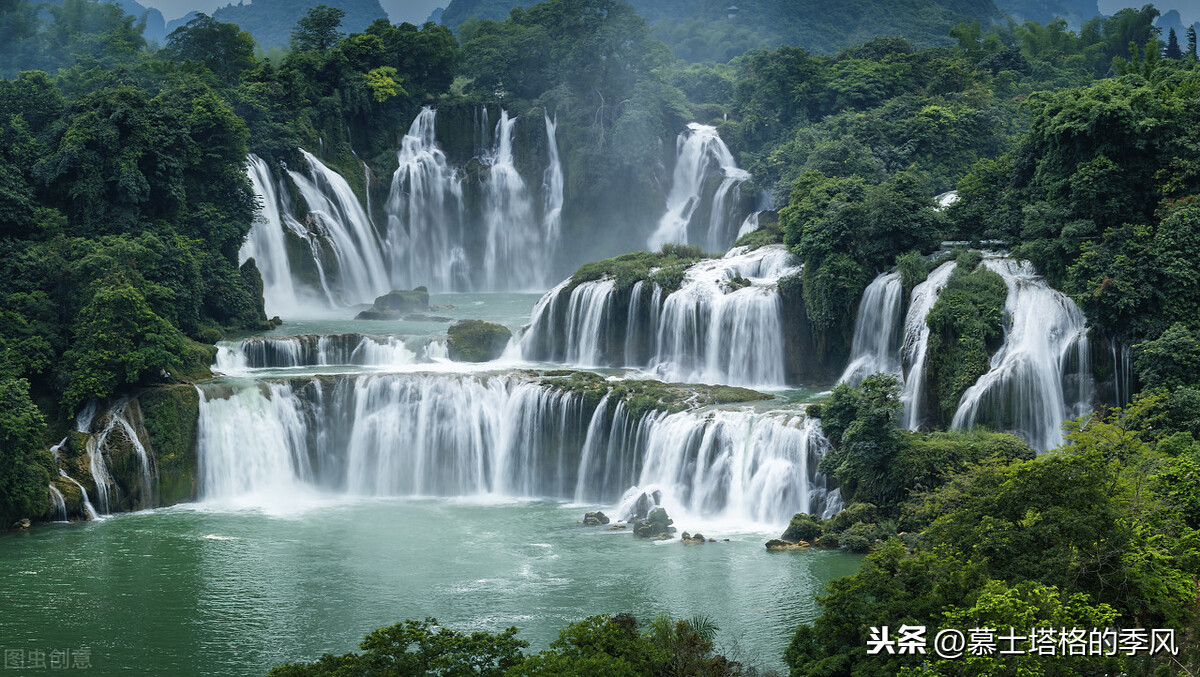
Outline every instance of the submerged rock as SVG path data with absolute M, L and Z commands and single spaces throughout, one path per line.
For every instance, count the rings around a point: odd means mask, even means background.
M 465 362 L 486 362 L 500 357 L 511 338 L 511 331 L 503 325 L 480 320 L 463 320 L 451 326 L 448 331 L 447 347 L 450 360 Z
M 705 538 L 701 533 L 691 534 L 684 531 L 681 537 L 681 542 L 685 544 L 702 544 L 706 542 Z
M 602 512 L 587 512 L 583 519 L 583 524 L 586 526 L 596 526 L 610 523 L 610 519 Z
M 418 287 L 412 290 L 394 290 L 382 296 L 376 298 L 372 307 L 357 314 L 355 320 L 397 320 L 408 314 L 427 311 L 429 307 L 429 295 L 426 287 Z

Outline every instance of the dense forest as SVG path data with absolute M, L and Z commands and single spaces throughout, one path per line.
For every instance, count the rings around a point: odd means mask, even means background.
M 258 208 L 246 172 L 248 154 L 300 167 L 305 147 L 347 176 L 364 202 L 381 201 L 361 177 L 391 175 L 401 137 L 424 106 L 459 112 L 500 105 L 515 116 L 556 116 L 566 171 L 563 239 L 579 243 L 577 255 L 626 253 L 630 234 L 663 199 L 664 147 L 691 120 L 714 126 L 779 219 L 742 238 L 742 245 L 785 244 L 804 268 L 783 290 L 802 298 L 818 360 L 845 365 L 859 300 L 875 275 L 895 268 L 909 291 L 946 260 L 958 264 L 930 316 L 932 430 L 902 430 L 899 383 L 883 374 L 838 387 L 810 409 L 831 444 L 820 469 L 837 480 L 847 510 L 829 520 L 799 514 L 788 529 L 795 538 L 868 553 L 859 573 L 830 584 L 816 622 L 799 627 L 785 657 L 793 675 L 1039 674 L 1183 674 L 1200 669 L 1200 201 L 1200 71 L 1194 30 L 1170 42 L 1154 28 L 1154 6 L 1081 21 L 1009 21 L 990 3 L 897 3 L 868 29 L 845 30 L 839 15 L 820 12 L 823 25 L 785 2 L 746 2 L 735 21 L 720 4 L 560 0 L 514 9 L 515 2 L 452 2 L 439 26 L 374 22 L 357 34 L 343 31 L 343 11 L 322 5 L 297 18 L 286 52 L 267 59 L 246 30 L 201 14 L 151 46 L 134 16 L 96 0 L 0 3 L 0 238 L 0 525 L 46 513 L 46 485 L 59 471 L 49 451 L 84 405 L 153 385 L 164 377 L 203 378 L 225 333 L 269 328 L 257 263 L 238 257 Z M 947 432 L 954 406 L 987 366 L 1004 331 L 1005 284 L 981 262 L 980 248 L 1005 249 L 1032 265 L 1085 311 L 1096 344 L 1131 348 L 1137 386 L 1132 401 L 1068 422 L 1065 445 L 1037 455 L 1016 437 L 983 431 Z M 276 674 L 750 674 L 753 670 L 714 653 L 711 623 L 614 616 L 573 624 L 547 652 L 525 656 L 513 634 L 467 636 L 412 621 L 372 634 L 363 653 L 282 667 Z M 945 626 L 1174 628 L 1179 655 L 936 659 L 917 655 L 867 656 L 870 627 Z M 469 122 L 448 131 L 446 152 L 468 158 L 475 149 Z M 846 2 L 839 11 L 864 15 L 876 3 Z M 933 196 L 952 189 L 959 199 L 942 209 Z

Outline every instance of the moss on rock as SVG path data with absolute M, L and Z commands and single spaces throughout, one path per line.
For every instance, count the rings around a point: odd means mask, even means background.
M 927 374 L 927 391 L 936 425 L 945 425 L 950 421 L 964 392 L 988 371 L 991 357 L 1002 343 L 1005 322 L 1004 307 L 1007 296 L 1007 287 L 1002 277 L 993 271 L 979 264 L 981 258 L 978 252 L 964 252 L 958 256 L 958 264 L 927 317 L 930 330 L 926 362 L 930 367 Z
M 689 266 L 710 256 L 704 254 L 698 247 L 682 245 L 667 244 L 658 252 L 636 252 L 585 264 L 573 275 L 567 291 L 583 283 L 608 278 L 614 279 L 618 290 L 627 290 L 637 282 L 651 280 L 658 283 L 667 294 L 678 289 Z
M 463 362 L 484 362 L 496 359 L 503 353 L 512 335 L 510 330 L 502 325 L 481 320 L 462 320 L 451 326 L 448 331 L 447 349 L 451 360 Z
M 198 466 L 196 450 L 199 409 L 199 394 L 193 386 L 180 385 L 148 389 L 137 397 L 151 450 L 156 459 L 158 472 L 157 499 L 159 505 L 170 505 L 195 499 L 197 492 Z
M 357 314 L 355 319 L 362 320 L 393 320 L 401 318 L 405 314 L 421 311 L 427 311 L 429 307 L 429 295 L 426 287 L 418 287 L 412 290 L 395 290 L 376 298 L 372 307 Z

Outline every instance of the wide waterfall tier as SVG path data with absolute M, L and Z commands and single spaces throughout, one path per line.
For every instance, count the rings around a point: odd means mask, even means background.
M 259 369 L 280 369 L 335 366 L 397 367 L 429 361 L 425 345 L 410 347 L 403 338 L 392 336 L 371 336 L 359 334 L 316 334 L 295 336 L 262 336 L 217 343 L 218 350 L 213 369 L 224 374 L 240 374 Z
M 1028 262 L 992 256 L 982 263 L 1003 277 L 1008 291 L 1005 307 L 1006 323 L 1004 341 L 990 361 L 988 371 L 961 396 L 950 426 L 958 430 L 980 425 L 1018 434 L 1036 449 L 1045 450 L 1062 444 L 1062 422 L 1088 413 L 1093 407 L 1093 383 L 1086 317 L 1070 297 L 1050 287 Z M 877 370 L 901 375 L 906 427 L 914 431 L 922 427 L 926 417 L 927 355 L 930 332 L 927 319 L 957 265 L 952 260 L 933 270 L 925 280 L 913 289 L 902 324 L 901 286 L 895 272 L 879 276 L 865 291 L 856 321 L 853 357 L 842 379 L 853 384 Z
M 688 269 L 678 290 L 668 294 L 656 283 L 645 279 L 622 291 L 611 278 L 577 284 L 568 279 L 546 295 L 535 306 L 532 323 L 522 339 L 522 353 L 526 360 L 558 362 L 577 365 L 648 369 L 664 380 L 758 386 L 785 386 L 786 380 L 782 298 L 777 285 L 781 278 L 800 271 L 789 252 L 780 244 L 751 250 L 733 249 L 724 258 L 700 261 Z
M 344 176 L 316 155 L 302 149 L 303 166 L 279 172 L 277 179 L 265 161 L 251 155 L 248 172 L 262 210 L 241 253 L 242 261 L 254 256 L 264 278 L 264 298 L 269 312 L 291 317 L 313 315 L 314 300 L 321 306 L 367 303 L 391 289 L 424 286 L 434 291 L 505 290 L 544 290 L 548 284 L 558 247 L 564 200 L 564 171 L 556 139 L 557 124 L 548 117 L 536 124 L 545 131 L 545 159 L 522 158 L 514 137 L 517 124 L 528 124 L 502 111 L 494 132 L 495 145 L 463 167 L 453 165 L 436 140 L 435 110 L 426 107 L 419 113 L 401 143 L 386 200 L 370 208 L 371 174 L 366 170 L 367 195 L 358 196 Z M 545 165 L 532 182 L 517 171 L 519 158 L 526 164 Z M 297 194 L 299 204 L 291 205 L 288 195 Z
M 671 187 L 666 203 L 666 210 L 648 241 L 647 250 L 656 251 L 665 243 L 698 244 L 710 251 L 724 251 L 732 245 L 741 227 L 745 212 L 741 207 L 740 185 L 750 178 L 750 174 L 739 167 L 714 127 L 692 122 L 678 138 L 676 161 Z
M 1065 420 L 1086 414 L 1092 408 L 1092 379 L 1086 317 L 1072 299 L 1051 287 L 1037 274 L 1030 263 L 1008 259 L 989 259 L 983 263 L 1002 276 L 1009 290 L 1005 308 L 1008 321 L 1004 343 L 991 359 L 989 371 L 963 394 L 951 426 L 958 429 L 981 425 L 1015 432 L 1037 449 L 1050 449 L 1063 443 L 1061 425 Z
M 255 382 L 247 385 L 205 385 L 201 396 L 198 445 L 202 498 L 214 501 L 282 509 L 315 496 L 480 496 L 542 497 L 614 505 L 633 487 L 661 488 L 668 504 L 697 517 L 780 524 L 797 512 L 832 514 L 838 500 L 815 468 L 826 446 L 818 428 L 793 415 L 722 409 L 667 413 L 642 409 L 635 414 L 616 390 L 600 397 L 525 375 L 378 374 Z

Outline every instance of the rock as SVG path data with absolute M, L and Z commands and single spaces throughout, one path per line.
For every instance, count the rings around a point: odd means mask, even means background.
M 823 532 L 821 524 L 812 517 L 804 513 L 798 513 L 792 517 L 787 528 L 779 538 L 789 542 L 813 541 L 820 537 Z
M 403 315 L 402 320 L 412 322 L 448 323 L 455 321 L 450 317 L 425 314 L 421 313 Z
M 682 544 L 702 544 L 706 542 L 705 537 L 699 533 L 692 535 L 687 532 L 684 532 L 681 537 Z
M 595 526 L 609 524 L 610 520 L 603 512 L 589 512 L 585 514 L 582 523 L 587 526 Z
M 653 509 L 644 520 L 637 520 L 633 522 L 634 536 L 641 538 L 663 540 L 671 539 L 676 530 L 672 525 L 673 521 L 664 509 L 660 507 Z
M 707 542 L 714 543 L 712 542 L 717 542 L 715 538 L 709 538 L 708 537 Z M 729 540 L 727 539 L 723 539 L 727 541 Z
M 505 326 L 481 320 L 463 320 L 451 326 L 448 331 L 447 347 L 450 360 L 462 362 L 484 362 L 496 359 L 503 353 L 511 337 L 511 331 Z
M 627 528 L 627 525 L 621 524 L 616 524 L 609 527 L 610 530 L 623 530 Z
M 653 509 L 661 505 L 662 493 L 658 489 L 651 494 L 642 493 L 635 502 L 633 509 L 626 517 L 626 521 L 643 520 L 647 518 Z
M 31 523 L 30 519 L 26 518 L 21 518 L 23 519 L 16 521 L 18 522 L 13 523 L 12 528 L 17 529 L 23 530 L 31 528 Z
M 410 313 L 428 311 L 429 294 L 425 287 L 418 287 L 412 290 L 394 290 L 382 296 L 376 298 L 372 307 L 357 314 L 355 319 L 362 320 L 397 320 Z
M 771 551 L 794 550 L 806 549 L 809 547 L 809 543 L 802 541 L 794 543 L 778 539 L 772 539 L 766 543 L 766 549 Z

